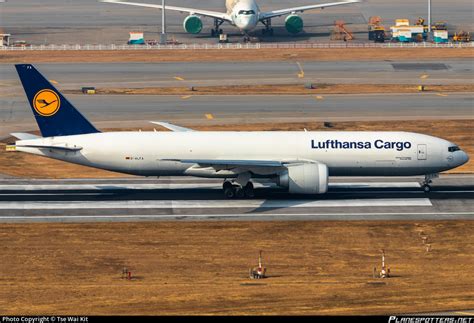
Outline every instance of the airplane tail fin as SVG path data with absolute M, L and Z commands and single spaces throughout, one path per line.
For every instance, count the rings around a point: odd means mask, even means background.
M 19 64 L 15 66 L 32 110 L 37 122 L 43 137 L 62 136 L 93 133 L 99 132 L 56 88 L 32 65 L 27 64 Z

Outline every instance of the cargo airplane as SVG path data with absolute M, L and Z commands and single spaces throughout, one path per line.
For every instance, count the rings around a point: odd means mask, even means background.
M 262 34 L 266 34 L 273 35 L 273 29 L 271 23 L 272 18 L 283 16 L 287 16 L 285 19 L 285 27 L 288 32 L 292 34 L 297 34 L 303 30 L 303 20 L 298 14 L 308 10 L 321 9 L 329 7 L 352 4 L 360 2 L 360 0 L 349 0 L 329 3 L 308 5 L 270 11 L 261 11 L 255 0 L 226 0 L 225 4 L 226 8 L 226 13 L 221 12 L 191 8 L 178 7 L 165 5 L 165 10 L 170 10 L 188 14 L 183 23 L 183 27 L 186 32 L 193 34 L 197 34 L 202 31 L 203 25 L 201 17 L 208 17 L 214 19 L 214 27 L 211 31 L 211 35 L 214 36 L 224 33 L 220 27 L 225 21 L 236 27 L 248 37 L 248 32 L 252 31 L 257 27 L 258 23 L 262 23 L 266 27 L 262 30 Z M 157 9 L 162 9 L 162 5 L 113 0 L 98 0 L 101 2 L 127 5 L 145 7 Z
M 136 132 L 100 132 L 49 82 L 31 64 L 20 64 L 16 68 L 42 135 L 38 136 L 26 133 L 11 134 L 19 139 L 10 149 L 38 155 L 73 163 L 122 173 L 145 176 L 192 176 L 224 179 L 223 188 L 226 198 L 254 197 L 252 180 L 260 178 L 269 179 L 290 193 L 303 194 L 324 194 L 328 189 L 329 176 L 404 176 L 425 175 L 423 190 L 429 192 L 431 180 L 439 173 L 462 165 L 468 161 L 468 155 L 454 143 L 432 136 L 410 132 L 328 131 L 265 131 L 245 132 L 223 131 L 197 131 L 163 122 L 154 122 L 172 131 Z

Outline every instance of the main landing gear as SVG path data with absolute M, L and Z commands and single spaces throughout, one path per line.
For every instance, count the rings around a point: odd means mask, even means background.
M 435 174 L 429 174 L 425 175 L 425 179 L 424 180 L 421 184 L 421 186 L 423 190 L 425 193 L 429 193 L 431 190 L 431 185 L 429 184 L 432 184 L 432 180 L 439 177 L 439 174 L 437 173 Z
M 219 28 L 224 22 L 224 20 L 216 18 L 215 20 L 214 18 L 214 27 L 211 31 L 211 36 L 213 37 L 217 36 L 221 34 L 223 34 L 223 30 Z
M 251 198 L 255 197 L 253 183 L 249 181 L 245 186 L 242 186 L 236 183 L 233 183 L 229 181 L 225 181 L 223 185 L 223 188 L 225 197 L 229 199 L 236 198 L 240 199 L 245 198 Z
M 268 35 L 273 36 L 274 32 L 272 27 L 271 24 L 271 19 L 264 19 L 266 20 L 262 20 L 262 22 L 265 27 L 266 28 L 262 29 L 262 35 Z

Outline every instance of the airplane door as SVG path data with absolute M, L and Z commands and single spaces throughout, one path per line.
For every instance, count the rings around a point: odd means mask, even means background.
M 417 154 L 418 160 L 426 160 L 427 158 L 426 144 L 419 144 L 417 148 Z

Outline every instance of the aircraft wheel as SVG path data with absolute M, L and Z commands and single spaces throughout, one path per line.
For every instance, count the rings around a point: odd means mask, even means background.
M 233 187 L 229 187 L 231 188 L 225 188 L 224 190 L 224 194 L 226 198 L 231 199 L 235 197 L 236 193 Z
M 231 182 L 229 181 L 225 181 L 223 184 L 223 189 L 225 190 L 229 188 L 233 188 L 233 186 Z
M 221 34 L 223 34 L 223 29 L 219 29 L 218 33 Z
M 215 37 L 216 33 L 215 35 L 215 32 L 213 28 L 211 31 L 211 36 L 214 37 Z
M 237 187 L 235 190 L 235 197 L 240 199 L 245 197 L 244 189 L 240 187 Z
M 244 187 L 244 191 L 245 197 L 250 198 L 254 198 L 255 196 L 254 187 L 252 183 L 250 182 Z
M 274 35 L 274 31 L 272 27 L 269 31 L 270 36 L 273 36 Z
M 431 186 L 427 184 L 424 184 L 422 187 L 424 192 L 427 193 L 429 193 L 431 190 Z

